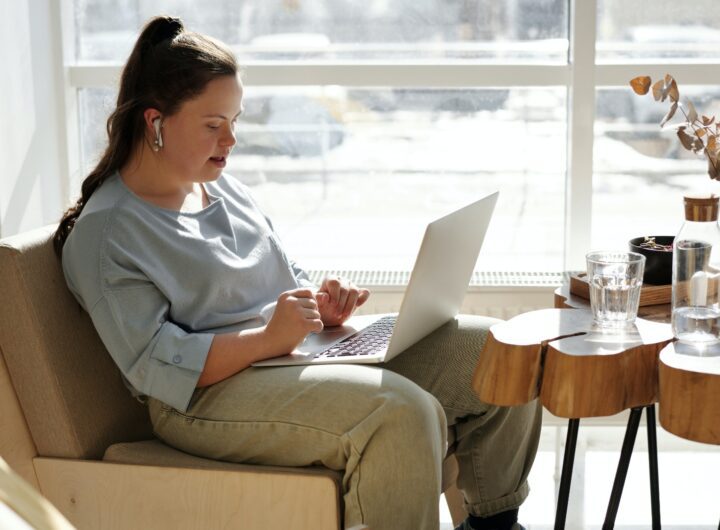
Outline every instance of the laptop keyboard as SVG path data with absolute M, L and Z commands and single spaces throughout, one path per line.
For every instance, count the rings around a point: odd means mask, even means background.
M 380 352 L 386 348 L 396 320 L 396 315 L 391 315 L 378 320 L 355 335 L 339 343 L 334 345 L 315 356 L 321 358 L 354 356 L 371 355 Z

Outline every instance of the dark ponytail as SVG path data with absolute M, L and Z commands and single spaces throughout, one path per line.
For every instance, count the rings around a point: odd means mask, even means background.
M 183 24 L 179 19 L 171 17 L 156 17 L 147 22 L 139 36 L 122 72 L 116 107 L 107 120 L 108 144 L 99 162 L 82 183 L 80 199 L 65 212 L 53 237 L 54 250 L 58 257 L 62 256 L 63 246 L 88 200 L 106 179 L 126 164 L 137 147 L 145 139 L 143 113 L 148 108 L 156 108 L 166 116 L 174 114 L 184 102 L 198 96 L 210 81 L 220 76 L 238 74 L 238 67 L 234 55 L 225 45 L 209 37 L 185 30 Z

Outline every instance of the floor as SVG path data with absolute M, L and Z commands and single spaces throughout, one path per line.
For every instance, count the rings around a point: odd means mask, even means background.
M 720 517 L 720 447 L 685 441 L 658 427 L 658 451 L 662 529 L 667 530 L 717 530 Z M 624 435 L 624 427 L 582 426 L 581 422 L 570 496 L 566 527 L 570 530 L 593 530 L 601 528 L 604 518 Z M 543 427 L 539 451 L 529 478 L 531 494 L 520 509 L 520 522 L 529 530 L 548 530 L 554 525 L 556 485 L 559 481 L 566 429 L 558 426 Z M 638 434 L 615 526 L 619 530 L 649 529 L 651 525 L 647 447 L 645 427 L 641 427 Z M 451 519 L 443 498 L 441 502 L 441 530 L 453 530 Z

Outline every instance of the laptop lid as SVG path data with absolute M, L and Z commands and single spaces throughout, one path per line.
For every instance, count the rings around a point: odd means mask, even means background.
M 398 315 L 385 359 L 387 361 L 414 344 L 456 316 L 462 304 L 500 192 L 495 192 L 430 223 L 427 227 Z
M 312 364 L 318 362 L 373 363 L 384 362 L 396 356 L 456 316 L 460 309 L 499 194 L 496 192 L 432 222 L 427 226 L 387 349 L 382 355 L 366 356 L 346 356 L 329 359 L 318 358 L 314 355 L 362 330 L 385 315 L 355 315 L 341 327 L 325 329 L 322 333 L 309 335 L 303 344 L 290 354 L 253 363 L 253 366 L 275 366 Z

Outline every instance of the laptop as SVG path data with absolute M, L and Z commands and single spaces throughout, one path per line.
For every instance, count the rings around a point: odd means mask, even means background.
M 298 348 L 290 354 L 253 363 L 255 367 L 338 363 L 359 364 L 374 364 L 388 361 L 455 317 L 459 312 L 500 192 L 495 192 L 428 224 L 398 314 L 352 316 L 344 325 L 326 329 L 316 334 L 310 334 Z

